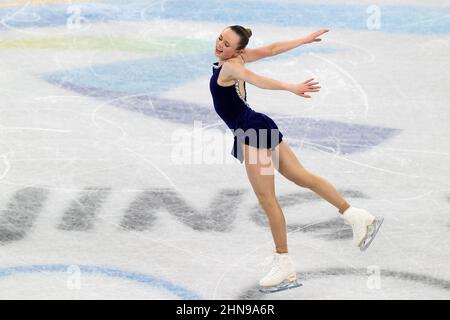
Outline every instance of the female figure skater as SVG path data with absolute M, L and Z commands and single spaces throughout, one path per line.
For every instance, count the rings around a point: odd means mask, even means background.
M 251 30 L 238 25 L 233 25 L 224 29 L 216 40 L 215 52 L 218 62 L 213 63 L 213 73 L 209 83 L 215 110 L 234 133 L 234 144 L 232 154 L 245 164 L 247 175 L 259 203 L 268 217 L 275 246 L 275 255 L 272 268 L 268 274 L 260 280 L 260 290 L 264 292 L 272 292 L 298 286 L 295 269 L 288 253 L 287 239 L 285 218 L 275 195 L 274 182 L 274 165 L 281 175 L 301 187 L 307 188 L 316 193 L 336 207 L 346 223 L 351 225 L 353 232 L 353 244 L 363 250 L 368 247 L 380 227 L 383 220 L 377 218 L 364 209 L 355 208 L 348 203 L 327 180 L 306 170 L 285 141 L 275 122 L 265 114 L 254 111 L 246 101 L 245 83 L 248 82 L 262 89 L 279 90 L 286 90 L 304 98 L 312 98 L 307 92 L 319 92 L 320 86 L 312 79 L 296 84 L 286 83 L 256 74 L 244 67 L 246 63 L 273 56 L 305 44 L 321 41 L 320 36 L 329 31 L 324 28 L 304 38 L 275 43 L 254 49 L 245 49 L 252 34 Z M 271 131 L 269 137 L 258 134 L 256 139 L 249 139 L 241 132 L 250 130 Z

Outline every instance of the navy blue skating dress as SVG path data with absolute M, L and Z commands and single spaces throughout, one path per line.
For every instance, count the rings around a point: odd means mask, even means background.
M 219 66 L 218 62 L 213 62 L 212 67 L 213 73 L 210 80 L 210 89 L 212 96 L 214 107 L 217 113 L 232 131 L 234 136 L 234 142 L 231 154 L 242 163 L 244 159 L 241 144 L 244 143 L 259 148 L 270 148 L 273 150 L 282 140 L 283 136 L 275 123 L 271 118 L 264 114 L 253 110 L 246 101 L 246 97 L 242 98 L 239 88 L 239 80 L 234 85 L 226 86 L 220 86 L 217 82 L 222 65 Z M 251 135 L 247 133 L 256 132 L 256 139 Z

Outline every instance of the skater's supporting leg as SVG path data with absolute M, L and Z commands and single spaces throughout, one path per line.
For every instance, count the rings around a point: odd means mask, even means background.
M 281 253 L 288 253 L 286 227 L 285 218 L 275 195 L 274 178 L 274 170 L 271 158 L 271 149 L 258 149 L 254 147 L 246 145 L 243 145 L 246 171 L 250 182 L 257 198 L 261 206 L 265 212 L 268 218 L 276 248 L 276 252 Z
M 277 146 L 278 150 L 272 154 L 279 158 L 274 161 L 278 160 L 278 171 L 285 177 L 299 186 L 312 190 L 337 208 L 338 208 L 341 215 L 350 205 L 338 192 L 332 184 L 322 177 L 312 174 L 304 168 L 294 153 L 287 144 L 287 143 L 283 141 Z

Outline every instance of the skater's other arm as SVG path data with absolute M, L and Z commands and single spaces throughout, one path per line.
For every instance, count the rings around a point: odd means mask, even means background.
M 230 78 L 247 82 L 252 84 L 262 89 L 279 90 L 288 90 L 289 84 L 287 83 L 259 75 L 244 67 L 244 65 L 240 63 L 230 62 L 225 62 L 223 65 L 222 72 L 226 74 Z
M 325 33 L 329 31 L 328 29 L 322 29 L 320 30 L 309 35 L 309 36 L 287 41 L 283 41 L 275 42 L 271 44 L 265 46 L 252 49 L 250 48 L 243 49 L 241 55 L 246 63 L 256 61 L 268 57 L 274 56 L 287 51 L 308 43 L 317 42 L 322 41 L 318 37 Z
M 271 53 L 272 56 L 277 55 L 305 44 L 308 44 L 313 42 L 317 42 L 321 41 L 320 36 L 329 31 L 328 29 L 322 29 L 320 30 L 315 32 L 305 37 L 299 38 L 293 40 L 285 41 L 281 41 L 273 43 L 270 45 L 272 54 Z
M 241 55 L 243 59 L 246 63 L 255 61 L 268 57 L 273 56 L 273 44 L 253 49 L 247 48 L 243 49 Z
M 285 90 L 306 98 L 310 98 L 310 96 L 303 94 L 306 92 L 318 92 L 320 88 L 317 86 L 318 82 L 310 82 L 314 79 L 310 79 L 302 83 L 298 84 L 287 83 L 282 81 L 277 80 L 267 77 L 259 75 L 244 67 L 244 65 L 240 63 L 230 62 L 225 62 L 222 69 L 229 77 L 237 80 L 241 80 L 252 84 L 262 89 L 279 90 Z

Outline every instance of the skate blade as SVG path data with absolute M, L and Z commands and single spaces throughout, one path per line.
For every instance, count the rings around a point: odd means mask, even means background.
M 368 227 L 368 230 L 366 238 L 361 242 L 360 249 L 361 251 L 365 251 L 370 245 L 374 239 L 380 228 L 384 220 L 384 218 L 376 218 L 372 224 Z
M 286 282 L 281 284 L 277 286 L 271 287 L 260 287 L 259 290 L 260 292 L 265 293 L 271 293 L 278 292 L 286 290 L 291 289 L 302 286 L 303 285 L 296 280 L 291 282 Z

